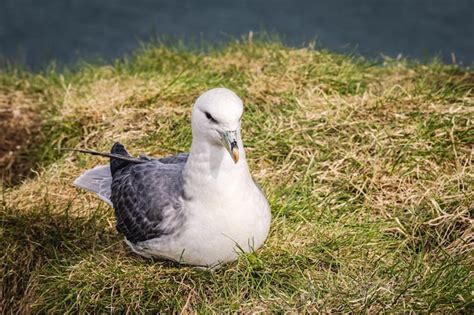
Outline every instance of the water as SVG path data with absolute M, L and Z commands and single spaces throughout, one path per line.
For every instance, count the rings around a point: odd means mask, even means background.
M 215 42 L 222 42 L 249 32 L 263 30 L 280 34 L 287 44 L 299 46 L 317 38 L 318 45 L 337 51 L 355 51 L 367 57 L 378 57 L 382 54 L 394 57 L 400 54 L 423 60 L 436 55 L 448 63 L 452 62 L 452 52 L 457 62 L 466 65 L 474 64 L 474 0 L 367 0 L 363 1 L 345 0 L 295 0 L 291 1 L 275 0 L 235 0 L 231 1 L 217 0 L 113 0 L 51 0 L 47 1 L 29 0 L 0 0 L 0 54 L 9 61 L 22 63 L 37 69 L 54 60 L 64 64 L 72 63 L 79 59 L 99 57 L 108 60 L 132 52 L 138 45 L 139 41 L 165 35 L 189 39 L 203 39 Z

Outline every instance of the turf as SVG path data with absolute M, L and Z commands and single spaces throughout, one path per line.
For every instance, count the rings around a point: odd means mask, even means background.
M 0 313 L 71 313 L 230 312 L 419 312 L 473 312 L 474 287 L 473 276 L 474 145 L 474 73 L 468 69 L 433 61 L 387 60 L 380 64 L 355 56 L 341 55 L 312 47 L 289 48 L 275 41 L 238 41 L 223 47 L 198 51 L 153 43 L 109 66 L 80 64 L 72 70 L 51 69 L 37 74 L 13 67 L 0 71 L 0 107 L 11 111 L 28 106 L 21 125 L 10 118 L 7 130 L 19 129 L 21 148 L 9 147 L 9 176 L 4 176 L 0 208 Z M 236 91 L 245 102 L 242 132 L 252 173 L 267 194 L 273 214 L 270 236 L 263 248 L 213 272 L 143 259 L 132 254 L 115 229 L 112 209 L 89 193 L 75 189 L 70 183 L 82 172 L 105 160 L 59 150 L 66 147 L 108 150 L 114 141 L 122 141 L 131 152 L 160 156 L 186 151 L 191 143 L 190 112 L 194 99 L 206 89 L 223 85 Z M 34 169 L 28 175 L 22 165 Z

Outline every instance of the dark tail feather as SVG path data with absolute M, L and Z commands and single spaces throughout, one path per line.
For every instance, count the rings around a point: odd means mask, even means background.
M 113 146 L 110 153 L 99 152 L 97 151 L 85 149 L 64 149 L 66 150 L 78 152 L 88 154 L 106 157 L 110 158 L 110 163 L 111 171 L 112 175 L 117 171 L 122 168 L 131 163 L 139 164 L 140 163 L 144 163 L 149 161 L 145 159 L 135 158 L 129 155 L 129 154 L 125 149 L 123 145 L 117 142 Z
M 116 142 L 113 146 L 111 150 L 111 154 L 116 155 L 111 157 L 110 158 L 110 166 L 112 175 L 113 175 L 119 170 L 125 167 L 131 163 L 133 163 L 134 162 L 121 158 L 124 157 L 131 158 L 135 160 L 126 150 L 124 146 L 120 143 Z M 139 163 L 143 163 L 145 161 L 138 159 Z M 121 156 L 119 158 L 115 157 L 117 156 Z
M 100 152 L 92 150 L 84 149 L 70 149 L 64 148 L 66 149 L 61 149 L 64 150 L 78 152 L 88 154 L 106 157 L 112 158 L 119 159 L 130 162 L 131 163 L 143 163 L 147 161 L 148 160 L 136 158 L 129 156 L 125 156 L 117 154 L 108 153 Z

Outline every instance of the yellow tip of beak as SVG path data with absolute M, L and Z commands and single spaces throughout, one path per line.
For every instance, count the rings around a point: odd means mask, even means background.
M 239 152 L 238 148 L 233 148 L 232 151 L 232 158 L 234 161 L 234 163 L 237 163 L 239 159 Z

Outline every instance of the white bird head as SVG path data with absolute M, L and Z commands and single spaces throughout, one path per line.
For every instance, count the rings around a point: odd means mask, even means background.
M 212 145 L 223 146 L 227 149 L 236 164 L 239 159 L 239 151 L 238 144 L 240 129 L 240 122 L 243 111 L 243 104 L 241 99 L 231 90 L 224 88 L 217 88 L 207 91 L 199 96 L 194 105 L 192 113 L 192 122 L 193 138 L 198 142 L 206 141 Z

